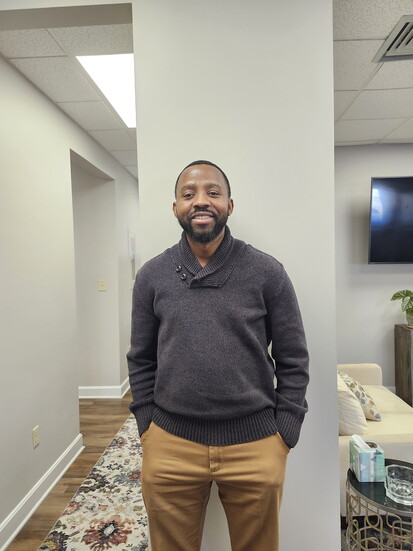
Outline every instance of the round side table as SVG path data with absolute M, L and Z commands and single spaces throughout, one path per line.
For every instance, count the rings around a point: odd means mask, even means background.
M 348 551 L 413 551 L 413 506 L 399 504 L 387 497 L 384 483 L 359 482 L 350 469 L 347 474 L 346 492 L 347 508 L 347 523 L 346 540 Z M 386 465 L 394 464 L 413 467 L 410 463 L 386 458 Z

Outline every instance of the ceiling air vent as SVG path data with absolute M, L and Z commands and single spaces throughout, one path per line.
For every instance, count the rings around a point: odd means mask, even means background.
M 413 59 L 413 15 L 408 15 L 402 17 L 397 24 L 372 61 L 379 62 L 394 61 L 408 59 Z

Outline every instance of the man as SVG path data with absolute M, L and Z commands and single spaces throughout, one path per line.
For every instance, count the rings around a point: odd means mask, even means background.
M 131 349 L 128 354 L 130 380 L 133 399 L 130 408 L 136 417 L 143 449 L 142 490 L 148 516 L 153 551 L 196 551 L 200 548 L 204 519 L 212 481 L 216 482 L 227 518 L 233 551 L 278 551 L 278 513 L 281 500 L 287 454 L 296 443 L 307 407 L 305 395 L 308 378 L 308 356 L 300 313 L 292 285 L 282 265 L 270 256 L 232 237 L 226 223 L 234 207 L 228 178 L 218 166 L 208 161 L 194 161 L 182 171 L 176 182 L 173 211 L 184 231 L 180 242 L 145 264 L 137 274 L 133 298 Z M 274 371 L 278 384 L 274 390 Z

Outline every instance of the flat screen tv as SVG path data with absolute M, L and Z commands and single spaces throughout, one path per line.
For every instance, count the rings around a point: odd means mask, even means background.
M 380 178 L 374 176 L 371 180 L 370 222 L 369 241 L 369 263 L 413 263 L 413 176 L 411 177 L 386 177 Z

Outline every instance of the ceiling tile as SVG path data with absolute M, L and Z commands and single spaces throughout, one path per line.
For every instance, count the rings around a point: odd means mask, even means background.
M 335 91 L 334 96 L 334 104 L 335 120 L 338 120 L 340 118 L 356 97 L 358 93 L 357 91 Z
M 372 62 L 372 60 L 382 44 L 382 41 L 370 40 L 364 41 L 334 41 L 334 88 L 337 90 L 358 90 L 374 75 L 378 68 L 378 64 Z
M 396 24 L 402 16 L 413 13 L 413 9 L 412 0 L 334 0 L 334 40 L 357 39 L 386 39 Z
M 366 88 L 369 89 L 413 88 L 413 60 L 407 59 L 408 60 L 383 62 L 379 70 L 372 79 Z
M 375 119 L 398 118 L 408 118 L 413 115 L 413 89 L 401 89 L 397 90 L 374 90 L 361 92 L 343 116 L 342 119 Z
M 137 153 L 136 148 L 131 150 L 115 151 L 111 151 L 112 155 L 117 159 L 124 165 L 133 166 L 133 165 L 137 165 Z
M 83 75 L 76 69 L 72 60 L 66 57 L 45 57 L 41 58 L 36 58 L 14 59 L 10 60 L 22 73 L 55 102 L 78 101 L 91 101 L 101 99 L 94 90 Z
M 29 30 L 12 30 L 0 32 L 0 53 L 7 58 L 36 57 L 62 55 L 64 52 L 48 32 L 44 29 L 33 29 Z
M 343 142 L 360 141 L 382 139 L 404 121 L 406 119 L 384 119 L 380 120 L 362 120 L 340 121 L 335 124 L 335 139 L 339 142 Z
M 97 130 L 124 129 L 122 124 L 105 104 L 103 101 L 97 102 L 72 102 L 58 103 L 58 106 L 64 111 L 85 130 Z
M 68 54 L 75 55 L 99 55 L 110 54 L 133 53 L 132 24 L 122 24 L 120 25 L 113 25 L 74 27 L 49 29 L 50 33 Z
M 95 131 L 90 131 L 89 134 L 93 137 L 104 147 L 110 151 L 130 150 L 134 149 L 135 145 L 132 139 L 126 130 L 97 130 Z
M 387 140 L 409 140 L 413 142 L 413 118 L 408 120 L 397 128 L 386 137 Z

